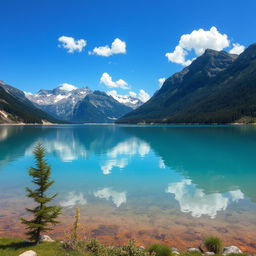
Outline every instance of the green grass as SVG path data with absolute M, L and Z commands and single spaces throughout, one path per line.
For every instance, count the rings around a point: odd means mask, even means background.
M 160 244 L 154 244 L 150 246 L 148 250 L 150 254 L 155 253 L 155 256 L 170 256 L 172 255 L 172 251 L 171 250 L 168 246 Z
M 223 242 L 220 238 L 216 237 L 209 237 L 205 239 L 204 242 L 205 247 L 211 252 L 214 252 L 216 254 L 221 254 L 223 251 Z
M 60 242 L 46 243 L 41 243 L 37 245 L 32 245 L 28 243 L 26 243 L 22 240 L 9 238 L 0 238 L 0 256 L 17 256 L 26 251 L 31 250 L 35 251 L 36 252 L 38 256 L 83 256 L 86 254 L 80 254 L 77 252 L 64 250 Z

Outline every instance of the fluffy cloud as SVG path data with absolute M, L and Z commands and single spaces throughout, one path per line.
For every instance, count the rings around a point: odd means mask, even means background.
M 203 215 L 207 215 L 211 218 L 215 218 L 218 211 L 226 210 L 227 206 L 232 202 L 235 202 L 239 200 L 244 198 L 243 193 L 239 190 L 232 191 L 227 193 L 226 195 L 219 193 L 205 194 L 202 189 L 198 189 L 194 184 L 192 184 L 191 180 L 185 179 L 180 182 L 174 183 L 170 183 L 166 191 L 168 193 L 174 194 L 175 198 L 179 203 L 181 211 L 185 213 L 190 212 L 193 217 L 200 217 Z
M 162 86 L 166 79 L 164 78 L 160 78 L 158 79 L 159 87 L 163 87 Z
M 112 43 L 110 48 L 108 45 L 106 46 L 95 47 L 92 52 L 89 52 L 89 54 L 95 54 L 101 56 L 108 57 L 114 54 L 125 54 L 126 52 L 126 43 L 118 38 L 116 38 Z
M 83 205 L 87 204 L 87 200 L 85 199 L 83 194 L 82 193 L 70 192 L 69 192 L 67 196 L 64 200 L 60 202 L 60 205 L 63 207 L 71 208 L 77 205 Z
M 150 95 L 142 89 L 139 91 L 139 92 L 137 97 L 144 103 L 148 101 L 150 99 Z
M 232 44 L 233 46 L 233 47 L 229 52 L 229 53 L 234 54 L 238 54 L 238 55 L 242 53 L 245 49 L 245 47 L 244 46 L 237 43 Z
M 107 72 L 103 73 L 100 79 L 100 83 L 102 83 L 111 88 L 118 88 L 125 89 L 129 89 L 128 85 L 124 80 L 120 79 L 116 81 L 113 81 L 111 76 L 107 73 L 105 73 Z
M 216 27 L 212 26 L 210 30 L 205 30 L 201 29 L 192 31 L 190 34 L 185 34 L 180 37 L 179 44 L 175 48 L 173 52 L 166 53 L 165 57 L 166 56 L 170 62 L 172 62 L 186 66 L 190 65 L 193 59 L 186 59 L 186 57 L 189 53 L 189 52 L 193 50 L 197 56 L 202 55 L 207 48 L 219 51 L 225 48 L 230 46 L 230 41 L 226 34 L 222 34 L 218 31 Z M 233 44 L 234 48 L 232 49 L 234 54 L 236 52 L 240 52 L 244 48 L 238 44 Z
M 62 43 L 62 44 L 58 46 L 61 47 L 66 48 L 68 53 L 72 53 L 76 51 L 81 52 L 86 45 L 86 40 L 82 39 L 76 40 L 72 37 L 62 36 L 58 38 L 58 41 Z
M 126 192 L 119 192 L 112 190 L 114 189 L 108 188 L 104 188 L 95 192 L 94 191 L 94 196 L 100 198 L 108 200 L 111 199 L 112 201 L 116 207 L 120 207 L 122 205 L 120 204 L 126 203 Z
M 66 91 L 72 91 L 77 89 L 77 87 L 71 84 L 67 83 L 64 83 L 59 85 L 59 89 Z

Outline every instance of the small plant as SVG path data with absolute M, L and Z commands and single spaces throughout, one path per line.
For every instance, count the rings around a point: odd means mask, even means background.
M 91 239 L 86 245 L 86 250 L 92 253 L 94 254 L 92 255 L 99 256 L 108 256 L 108 251 L 106 247 L 100 243 L 99 242 L 99 241 L 95 239 Z
M 204 242 L 205 247 L 211 252 L 214 252 L 216 254 L 221 254 L 223 250 L 223 243 L 221 239 L 217 237 L 209 237 L 205 239 Z
M 170 256 L 172 252 L 170 248 L 168 246 L 160 244 L 155 244 L 151 245 L 148 249 L 148 250 L 150 254 L 150 255 L 161 256 Z
M 77 206 L 74 217 L 74 222 L 72 227 L 70 231 L 66 233 L 65 238 L 64 246 L 65 248 L 74 250 L 79 248 L 79 241 L 82 241 L 81 236 L 79 236 L 79 228 L 80 212 L 80 208 L 78 207 Z
M 135 245 L 135 241 L 134 240 L 130 240 L 128 243 L 128 245 L 122 247 L 122 250 L 123 254 L 121 255 L 134 256 L 147 256 L 148 254 L 145 250 L 145 249 L 138 247 Z
M 39 143 L 35 146 L 34 153 L 36 161 L 36 167 L 29 168 L 29 175 L 33 177 L 32 181 L 37 187 L 33 190 L 29 188 L 26 188 L 27 193 L 27 197 L 32 198 L 36 204 L 35 208 L 31 209 L 26 209 L 28 212 L 33 214 L 33 219 L 27 220 L 21 217 L 21 222 L 27 226 L 26 228 L 29 232 L 25 233 L 29 236 L 30 240 L 36 243 L 40 242 L 40 237 L 42 232 L 52 230 L 52 228 L 48 225 L 54 225 L 60 223 L 55 219 L 61 214 L 61 208 L 56 206 L 49 206 L 48 203 L 52 201 L 57 195 L 57 194 L 50 196 L 46 194 L 47 189 L 55 182 L 50 180 L 51 168 L 44 159 L 45 155 L 45 148 Z

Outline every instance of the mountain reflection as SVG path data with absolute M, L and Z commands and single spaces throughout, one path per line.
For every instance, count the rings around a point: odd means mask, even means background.
M 78 204 L 83 205 L 87 204 L 88 191 L 90 190 L 96 200 L 104 199 L 118 207 L 128 202 L 127 195 L 143 199 L 148 196 L 155 202 L 167 199 L 171 202 L 170 196 L 178 202 L 181 211 L 188 213 L 195 217 L 200 217 L 204 215 L 215 218 L 218 212 L 226 210 L 229 205 L 246 197 L 256 201 L 256 195 L 255 184 L 256 174 L 254 166 L 256 135 L 255 128 L 231 127 L 140 127 L 111 126 L 84 126 L 80 125 L 64 126 L 26 126 L 0 127 L 0 165 L 3 169 L 10 162 L 26 156 L 32 157 L 35 143 L 40 141 L 45 145 L 48 155 L 67 163 L 61 167 L 67 166 L 77 168 L 60 174 L 56 173 L 59 182 L 64 184 L 63 195 L 60 204 L 64 207 L 72 207 Z M 80 165 L 83 165 L 83 173 L 78 170 Z M 76 192 L 79 186 L 80 191 Z M 75 174 L 79 174 L 78 179 Z M 68 181 L 72 179 L 73 183 Z

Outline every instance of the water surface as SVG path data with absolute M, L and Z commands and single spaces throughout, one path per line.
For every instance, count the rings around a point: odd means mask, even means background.
M 51 190 L 60 194 L 55 202 L 63 207 L 62 224 L 56 227 L 53 236 L 63 238 L 64 230 L 68 229 L 76 206 L 81 206 L 81 222 L 87 237 L 95 237 L 108 244 L 122 244 L 131 239 L 135 239 L 140 244 L 148 245 L 153 242 L 164 243 L 184 249 L 190 246 L 197 246 L 204 237 L 210 235 L 217 235 L 223 238 L 227 244 L 235 244 L 250 252 L 256 252 L 256 185 L 256 127 L 252 126 L 123 126 L 103 125 L 63 125 L 61 126 L 0 126 L 0 236 L 23 236 L 24 228 L 19 222 L 19 217 L 27 215 L 24 208 L 31 205 L 31 201 L 25 197 L 24 187 L 32 185 L 26 170 L 34 164 L 33 151 L 36 142 L 41 141 L 47 149 L 47 159 L 52 168 L 52 177 L 56 182 Z

